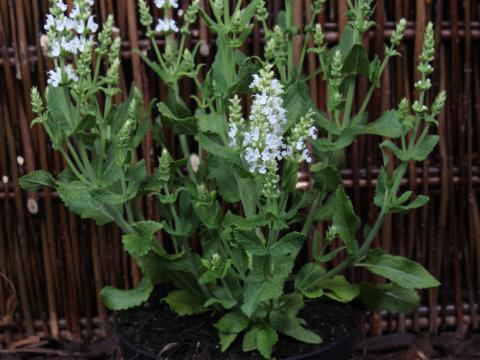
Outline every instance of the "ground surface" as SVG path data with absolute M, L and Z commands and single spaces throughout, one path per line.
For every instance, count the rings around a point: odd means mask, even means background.
M 480 334 L 472 333 L 461 336 L 455 333 L 447 332 L 433 338 L 426 334 L 416 336 L 409 334 L 397 334 L 368 339 L 364 342 L 357 345 L 358 349 L 355 356 L 355 360 L 465 360 L 480 359 Z M 26 346 L 20 346 L 9 351 L 0 350 L 0 359 L 5 360 L 29 359 L 34 360 L 52 359 L 61 360 L 67 359 L 88 360 L 92 359 L 99 360 L 122 360 L 114 337 L 110 337 L 96 343 L 82 346 L 71 343 L 62 343 L 46 339 L 31 339 Z

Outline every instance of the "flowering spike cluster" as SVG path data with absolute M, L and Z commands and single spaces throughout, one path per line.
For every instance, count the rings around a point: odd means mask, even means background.
M 398 117 L 405 133 L 406 133 L 414 127 L 416 119 L 410 114 L 410 104 L 407 98 L 403 98 L 398 105 L 397 114 Z
M 306 145 L 306 139 L 316 139 L 317 135 L 316 128 L 313 126 L 314 122 L 313 115 L 313 111 L 310 109 L 306 115 L 302 117 L 292 130 L 290 135 L 287 140 L 288 144 L 293 144 L 292 155 L 297 161 L 307 161 L 309 164 L 312 160 Z
M 242 137 L 241 131 L 244 120 L 242 116 L 242 110 L 239 97 L 235 94 L 234 98 L 230 99 L 230 103 L 229 110 L 230 115 L 229 118 L 230 126 L 228 134 L 230 139 L 230 146 L 238 146 L 238 139 Z
M 287 119 L 282 97 L 284 90 L 278 79 L 275 79 L 271 64 L 267 64 L 259 73 L 254 75 L 250 88 L 254 89 L 253 102 L 247 123 L 242 117 L 240 101 L 237 96 L 230 100 L 229 132 L 230 144 L 242 150 L 242 156 L 248 164 L 249 171 L 253 173 L 266 174 L 264 190 L 264 195 L 268 197 L 276 194 L 279 179 L 277 174 L 279 161 L 286 158 L 299 162 L 304 160 L 312 161 L 305 144 L 308 140 L 316 138 L 316 131 L 313 125 L 313 115 L 311 111 L 301 119 L 288 136 L 285 135 Z
M 38 116 L 32 121 L 32 126 L 38 123 L 43 123 L 45 119 L 45 113 L 43 112 L 44 108 L 43 102 L 37 88 L 36 87 L 32 87 L 31 92 L 31 103 L 33 112 Z
M 256 10 L 256 17 L 258 21 L 263 22 L 267 20 L 268 18 L 268 9 L 267 11 L 265 0 L 261 0 L 258 4 Z
M 342 62 L 342 56 L 340 51 L 336 50 L 331 61 L 330 74 L 328 81 L 328 84 L 330 88 L 330 95 L 328 101 L 328 107 L 329 111 L 335 110 L 341 103 L 343 99 L 340 90 L 341 84 L 343 79 L 342 72 L 343 63 Z
M 168 17 L 168 10 L 172 8 L 178 8 L 178 0 L 155 0 L 155 6 L 159 9 L 164 9 L 164 18 L 160 19 L 159 18 L 154 31 L 167 34 L 173 32 L 178 32 L 179 29 L 174 19 Z
M 288 42 L 284 30 L 280 26 L 276 25 L 267 42 L 265 50 L 265 55 L 266 59 L 270 61 L 275 60 L 276 63 L 281 64 L 285 64 L 287 57 L 287 46 Z
M 416 89 L 423 93 L 432 87 L 431 80 L 427 76 L 433 72 L 433 67 L 431 64 L 434 60 L 435 56 L 434 41 L 434 36 L 433 25 L 430 21 L 426 28 L 423 47 L 422 52 L 420 56 L 420 62 L 417 68 L 423 77 L 415 85 Z M 411 108 L 418 114 L 426 113 L 428 109 L 421 100 L 416 100 Z
M 158 173 L 158 178 L 162 183 L 167 184 L 170 179 L 170 171 L 172 159 L 167 149 L 164 148 L 160 157 L 159 158 L 159 166 L 157 171 Z
M 95 21 L 92 12 L 92 7 L 94 4 L 94 0 L 76 0 L 72 9 L 68 12 L 68 8 L 63 0 L 55 0 L 53 3 L 44 26 L 47 33 L 47 44 L 50 54 L 55 60 L 56 67 L 48 72 L 48 79 L 47 83 L 51 86 L 56 87 L 65 83 L 75 82 L 74 88 L 81 92 L 82 85 L 77 83 L 80 78 L 84 78 L 89 75 L 92 58 L 92 53 L 94 46 L 94 35 L 98 30 L 99 26 Z M 109 16 L 101 32 L 98 37 L 99 41 L 99 45 L 96 51 L 101 56 L 107 54 L 112 43 L 113 16 Z M 76 68 L 69 64 L 64 66 L 65 59 L 73 55 L 74 64 L 76 62 Z M 113 59 L 109 62 L 112 66 Z
M 279 190 L 278 185 L 280 181 L 280 177 L 278 174 L 278 163 L 274 161 L 269 163 L 265 177 L 265 180 L 263 188 L 263 193 L 266 198 L 275 198 L 279 196 Z
M 358 0 L 355 6 L 349 11 L 349 15 L 352 20 L 353 25 L 355 29 L 357 29 L 360 33 L 364 33 L 366 31 L 376 23 L 372 21 L 371 22 L 370 18 L 373 12 L 372 0 Z
M 181 33 L 185 35 L 189 33 L 189 29 L 192 24 L 196 22 L 198 13 L 200 8 L 200 4 L 199 0 L 194 0 L 190 6 L 188 8 L 185 13 L 183 20 L 183 25 L 181 28 Z

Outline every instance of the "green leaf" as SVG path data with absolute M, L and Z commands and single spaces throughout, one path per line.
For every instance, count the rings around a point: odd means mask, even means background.
M 283 334 L 291 337 L 302 342 L 312 344 L 318 344 L 322 343 L 321 337 L 312 331 L 306 329 L 302 326 L 300 322 L 301 320 L 297 318 L 288 317 L 281 313 L 277 311 L 273 311 L 270 315 L 270 320 L 274 328 L 279 332 Z
M 239 333 L 246 329 L 251 321 L 243 314 L 238 312 L 229 312 L 220 319 L 214 326 L 216 328 L 221 331 L 225 333 Z
M 56 181 L 52 175 L 48 172 L 40 170 L 38 170 L 30 173 L 30 174 L 23 176 L 19 179 L 19 183 L 22 188 L 27 191 L 31 192 L 35 192 L 44 187 L 56 188 Z
M 211 136 L 207 135 L 201 132 L 198 136 L 198 140 L 201 147 L 209 153 L 214 155 L 217 157 L 227 161 L 232 164 L 239 165 L 241 164 L 239 154 L 231 148 L 224 145 L 217 141 Z
M 332 201 L 333 213 L 332 220 L 337 229 L 339 236 L 342 239 L 346 246 L 348 253 L 355 254 L 358 249 L 358 244 L 356 240 L 356 233 L 361 224 L 360 220 L 356 215 L 354 211 L 353 206 L 343 187 L 339 187 L 335 193 Z
M 209 310 L 205 307 L 203 305 L 195 295 L 184 289 L 181 290 L 175 290 L 170 292 L 164 299 L 170 307 L 174 312 L 181 316 L 197 314 L 203 313 Z
M 273 346 L 277 343 L 278 339 L 277 331 L 268 323 L 264 323 L 258 327 L 257 332 L 257 340 L 256 342 L 257 348 L 262 356 L 267 359 L 270 359 L 273 348 Z
M 200 202 L 194 202 L 193 207 L 196 214 L 200 220 L 207 228 L 212 229 L 217 228 L 221 220 L 221 208 L 218 201 L 214 201 L 212 205 L 208 205 L 204 203 Z
M 336 47 L 332 48 L 331 53 L 333 54 L 337 49 L 341 51 L 342 59 L 346 59 L 354 45 L 354 31 L 353 27 L 349 23 L 345 28 L 340 37 L 338 47 Z
M 441 138 L 437 135 L 427 135 L 419 143 L 415 145 L 414 152 L 412 156 L 412 159 L 418 161 L 422 161 L 426 159 L 433 150 Z
M 403 128 L 399 121 L 396 110 L 385 111 L 376 121 L 367 124 L 364 129 L 362 133 L 394 138 L 396 138 L 401 136 L 403 132 Z
M 271 273 L 274 275 L 265 277 L 264 268 L 263 270 L 264 258 L 262 257 L 257 257 L 254 261 L 255 263 L 253 267 L 258 272 L 254 272 L 248 276 L 245 283 L 244 298 L 244 303 L 241 307 L 243 313 L 249 317 L 251 317 L 257 309 L 259 303 L 273 299 L 277 299 L 282 295 L 285 282 L 293 269 L 294 261 L 290 256 L 280 256 L 275 259 L 275 262 Z
M 256 341 L 257 339 L 257 333 L 258 329 L 257 327 L 253 327 L 244 335 L 243 339 L 242 348 L 243 352 L 247 352 L 255 350 L 257 347 Z
M 271 256 L 285 255 L 290 254 L 295 252 L 301 248 L 303 244 L 305 239 L 305 235 L 301 233 L 297 232 L 293 232 L 284 236 L 277 242 L 271 247 Z
M 395 313 L 407 313 L 416 309 L 420 303 L 420 299 L 417 293 L 414 289 L 407 289 L 392 283 L 376 285 L 364 282 L 360 284 L 360 293 L 359 298 L 368 309 L 378 311 L 386 310 Z
M 199 130 L 205 133 L 212 133 L 220 135 L 224 139 L 227 132 L 227 122 L 224 115 L 213 113 L 211 114 L 197 113 L 196 116 L 198 120 Z
M 157 106 L 158 110 L 163 117 L 171 123 L 177 134 L 193 135 L 197 133 L 197 121 L 192 115 L 190 111 L 181 98 L 177 97 L 173 92 L 169 92 L 164 102 L 160 102 Z
M 334 259 L 339 253 L 345 249 L 345 247 L 339 247 L 335 249 L 326 254 L 322 255 L 319 255 L 313 254 L 315 261 L 320 263 L 323 262 L 328 262 Z
M 46 98 L 47 106 L 49 114 L 52 118 L 54 123 L 58 124 L 63 131 L 67 137 L 71 135 L 76 126 L 72 117 L 70 109 L 70 101 L 67 97 L 67 90 L 63 87 L 55 87 L 49 86 L 47 89 Z
M 332 192 L 336 190 L 342 183 L 342 179 L 339 173 L 336 169 L 331 166 L 326 166 L 322 163 L 316 163 L 311 168 L 312 175 L 315 181 L 315 187 L 322 190 L 324 192 Z
M 143 221 L 135 223 L 131 226 L 135 230 L 135 234 L 128 234 L 123 236 L 122 240 L 125 250 L 131 255 L 135 257 L 139 257 L 145 255 L 152 249 L 153 243 L 155 240 L 154 234 L 162 228 L 162 224 L 152 221 Z
M 212 65 L 212 75 L 216 85 L 217 92 L 225 97 L 229 96 L 228 90 L 234 85 L 236 78 L 236 74 L 232 74 L 232 70 L 231 63 L 234 61 L 232 51 L 229 46 L 225 41 L 221 35 L 217 39 L 217 50 L 216 54 L 215 59 Z
M 405 152 L 401 149 L 397 147 L 394 143 L 388 140 L 385 141 L 384 141 L 379 145 L 383 152 L 385 147 L 390 150 L 391 150 L 394 155 L 400 160 L 404 161 L 408 161 L 410 159 L 409 158 Z
M 363 45 L 359 44 L 354 44 L 349 53 L 345 59 L 343 67 L 343 72 L 354 75 L 362 75 L 369 76 L 369 69 L 370 63 L 365 49 Z
M 399 202 L 400 204 L 402 199 L 401 198 L 397 199 L 398 203 L 396 202 L 393 203 L 389 209 L 392 213 L 401 213 L 410 211 L 410 210 L 418 208 L 424 206 L 429 200 L 429 196 L 419 195 L 411 202 L 407 205 L 398 205 Z M 404 195 L 409 193 L 407 191 Z
M 417 263 L 403 257 L 390 255 L 379 249 L 375 249 L 370 251 L 366 259 L 355 265 L 357 266 L 366 267 L 369 271 L 386 278 L 402 287 L 409 289 L 418 289 L 436 287 L 440 285 L 440 284 L 424 267 Z
M 358 286 L 350 283 L 342 276 L 334 276 L 334 277 L 323 282 L 321 286 L 324 287 L 325 295 L 336 301 L 346 303 L 351 301 L 359 295 L 360 291 Z
M 244 250 L 253 255 L 266 255 L 266 249 L 265 244 L 261 241 L 253 230 L 251 231 L 235 231 L 234 235 L 239 244 L 243 247 Z
M 312 100 L 309 91 L 309 89 L 305 82 L 301 81 L 297 81 L 285 89 L 287 90 L 284 98 L 285 108 L 288 109 L 286 116 L 287 118 L 287 129 L 291 127 L 303 116 L 311 109 L 317 114 L 319 113 L 315 104 Z
M 135 289 L 124 290 L 118 289 L 111 286 L 104 287 L 100 292 L 99 296 L 107 308 L 111 310 L 124 310 L 138 306 L 147 301 L 153 289 L 153 285 L 148 277 L 144 277 Z
M 221 347 L 221 351 L 224 352 L 231 345 L 238 335 L 241 332 L 247 328 L 250 322 L 248 318 L 244 315 L 240 313 L 236 312 L 230 312 L 225 315 L 214 325 L 219 331 Z
M 306 263 L 299 272 L 295 279 L 295 288 L 305 295 L 308 298 L 320 298 L 323 294 L 323 287 L 317 287 L 312 289 L 311 285 L 312 281 L 316 280 L 326 272 L 319 264 L 313 263 Z
M 57 190 L 60 197 L 69 210 L 76 214 L 80 215 L 81 218 L 88 219 L 94 219 L 98 225 L 103 225 L 113 220 L 105 209 L 105 205 L 92 197 L 89 191 L 89 187 L 85 186 L 82 182 L 78 181 L 67 182 L 59 181 L 57 184 Z
M 222 197 L 226 201 L 230 203 L 236 203 L 240 201 L 240 195 L 238 189 L 238 185 L 235 177 L 233 173 L 233 169 L 231 164 L 227 162 L 223 161 L 218 157 L 211 154 L 208 158 L 208 178 L 215 181 L 217 187 L 217 191 Z

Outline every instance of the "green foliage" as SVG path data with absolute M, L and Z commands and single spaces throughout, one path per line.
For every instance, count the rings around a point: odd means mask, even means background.
M 105 306 L 111 310 L 126 310 L 138 306 L 147 301 L 153 289 L 153 285 L 148 277 L 144 277 L 135 289 L 122 290 L 109 286 L 103 288 L 99 295 Z
M 34 192 L 44 187 L 55 188 L 56 182 L 54 178 L 50 173 L 45 171 L 38 170 L 31 173 L 20 178 L 19 181 L 20 186 L 25 190 L 30 192 Z
M 395 283 L 404 288 L 411 289 L 419 289 L 439 286 L 440 284 L 431 274 L 418 263 L 399 256 L 393 256 L 386 253 L 384 251 L 375 249 L 370 251 L 365 259 L 358 263 L 357 266 L 365 267 L 370 271 L 383 277 Z
M 170 307 L 174 312 L 181 316 L 199 314 L 207 311 L 207 310 L 202 303 L 198 302 L 196 296 L 187 290 L 183 289 L 171 291 L 164 299 L 164 300 Z
M 397 56 L 407 21 L 397 23 L 382 62 L 377 55 L 370 59 L 362 39 L 372 25 L 372 0 L 349 2 L 348 23 L 336 46 L 327 46 L 322 26 L 313 24 L 325 5 L 323 0 L 313 2 L 311 21 L 303 30 L 294 26 L 293 1 L 289 0 L 271 28 L 264 1 L 236 2 L 235 7 L 222 0 L 210 0 L 211 10 L 207 12 L 196 0 L 186 9 L 176 36 L 156 32 L 147 2 L 139 0 L 140 22 L 145 28 L 154 56 L 134 49 L 167 88 L 166 96 L 147 105 L 134 86 L 125 101 L 113 105 L 120 73 L 120 41 L 112 39 L 113 20 L 110 16 L 99 36 L 76 55 L 62 50 L 54 64 L 69 64 L 79 80 L 60 69 L 61 78 L 56 87 L 51 80 L 43 102 L 37 89 L 32 89 L 32 108 L 37 118 L 31 123 L 42 125 L 69 168 L 57 176 L 39 170 L 21 178 L 20 185 L 30 192 L 46 187 L 54 188 L 70 211 L 101 224 L 114 222 L 123 230 L 123 248 L 134 258 L 145 276 L 136 289 L 121 290 L 108 286 L 99 294 L 109 309 L 124 310 L 145 303 L 157 283 L 168 282 L 175 288 L 163 299 L 180 317 L 214 310 L 220 319 L 216 322 L 222 351 L 227 351 L 234 341 L 241 341 L 244 352 L 257 351 L 265 358 L 271 358 L 280 333 L 311 345 L 323 342 L 298 315 L 306 300 L 326 297 L 345 304 L 359 297 L 370 309 L 409 312 L 420 303 L 416 290 L 440 285 L 420 264 L 370 248 L 388 214 L 406 213 L 427 203 L 428 197 L 399 189 L 409 161 L 425 161 L 440 139 L 432 130 L 447 98 L 441 92 L 429 109 L 425 104 L 435 52 L 433 26 L 429 25 L 419 63 L 420 81 L 415 84 L 419 96 L 410 103 L 403 99 L 395 110 L 386 111 L 375 120 L 365 111 L 390 59 Z M 346 159 L 344 150 L 364 135 L 384 137 L 380 149 L 382 158 L 373 205 L 379 208 L 376 222 L 365 230 L 363 241 L 359 230 L 362 225 L 345 190 L 341 172 Z M 189 49 L 190 26 L 195 23 L 199 14 L 216 37 L 216 46 L 211 49 L 201 42 Z M 241 51 L 254 26 L 255 17 L 267 37 L 264 54 L 249 57 Z M 386 284 L 351 283 L 341 274 L 349 266 L 362 267 L 390 281 Z M 321 74 L 328 87 L 327 109 L 318 109 L 316 99 L 310 98 L 309 79 Z M 294 267 L 316 220 L 324 220 L 327 229 L 313 233 L 313 262 Z M 152 135 L 163 155 L 153 164 L 141 143 L 149 135 L 151 114 L 156 116 Z M 161 223 L 144 218 L 142 196 L 149 196 L 159 209 Z M 313 181 L 306 191 L 297 189 L 298 172 L 305 169 L 304 160 Z M 355 101 L 359 76 L 371 83 L 361 102 Z M 179 95 L 184 77 L 194 84 L 191 100 Z M 305 74 L 307 53 L 318 57 L 319 68 Z M 213 49 L 213 65 L 197 64 L 199 51 L 203 55 Z M 292 45 L 294 35 L 304 41 L 297 64 Z M 179 143 L 182 154 L 167 150 L 172 143 Z M 157 37 L 165 37 L 164 46 L 158 48 Z M 101 64 L 110 65 L 104 75 Z M 343 258 L 338 264 L 325 264 Z

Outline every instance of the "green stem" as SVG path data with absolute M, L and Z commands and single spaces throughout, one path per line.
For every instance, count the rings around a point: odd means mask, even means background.
M 69 168 L 74 174 L 78 179 L 87 184 L 91 184 L 90 180 L 89 180 L 82 175 L 77 169 L 75 165 L 70 158 L 67 152 L 61 147 L 60 146 L 59 150 L 63 157 Z
M 293 0 L 286 0 L 286 26 L 288 33 L 289 37 L 288 42 L 288 54 L 287 80 L 291 80 L 290 79 L 293 74 L 292 73 L 294 65 L 293 62 L 293 37 L 291 33 L 291 31 L 293 20 Z
M 350 118 L 353 105 L 353 101 L 355 92 L 355 80 L 354 78 L 349 80 L 349 84 L 348 89 L 346 103 L 343 119 L 342 125 L 342 129 L 344 129 L 350 125 Z
M 190 158 L 191 154 L 188 145 L 186 135 L 179 135 L 182 152 L 184 157 L 187 158 L 187 169 L 190 179 L 195 183 L 197 183 L 197 180 L 192 168 L 190 164 Z

